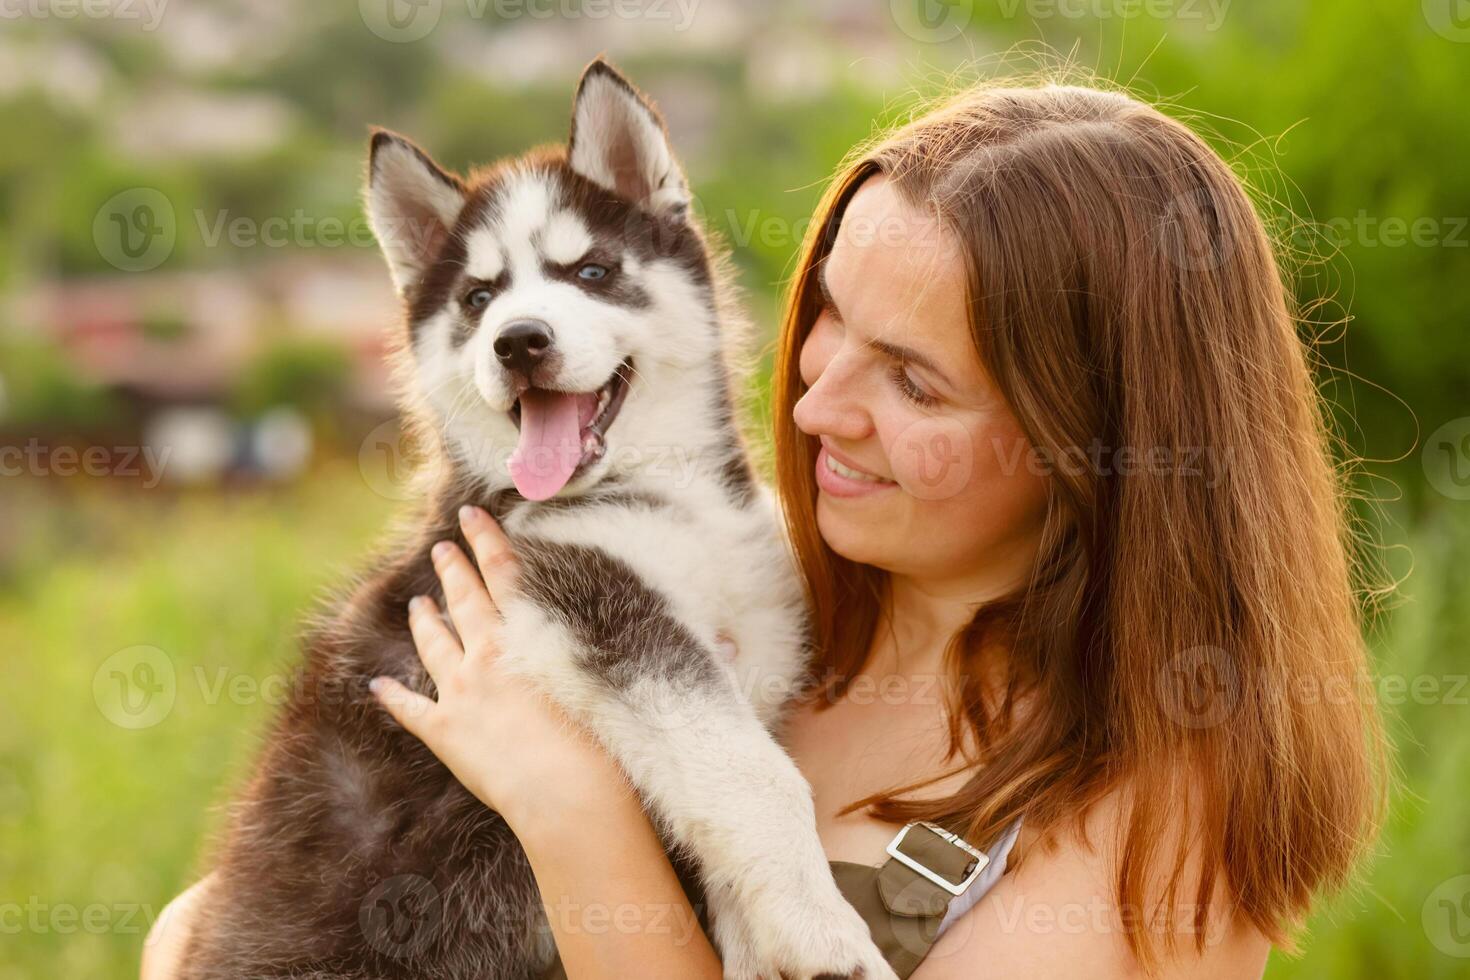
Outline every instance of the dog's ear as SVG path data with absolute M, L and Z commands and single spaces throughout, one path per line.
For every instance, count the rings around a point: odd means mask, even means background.
M 625 77 L 601 58 L 592 62 L 582 76 L 575 96 L 568 159 L 573 170 L 604 188 L 655 213 L 679 219 L 688 211 L 690 197 L 687 182 L 669 143 L 664 122 L 654 107 Z
M 371 142 L 366 193 L 369 221 L 383 251 L 399 294 L 405 294 L 418 282 L 447 239 L 464 204 L 466 189 L 460 178 L 442 169 L 423 151 L 406 138 L 385 130 L 374 130 Z

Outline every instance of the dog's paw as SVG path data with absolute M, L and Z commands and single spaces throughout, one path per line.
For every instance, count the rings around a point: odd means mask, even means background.
M 775 903 L 778 907 L 727 909 L 715 919 L 716 941 L 720 945 L 726 980 L 830 980 L 837 977 L 858 980 L 898 980 L 895 974 L 873 942 L 865 921 L 838 893 L 829 900 L 819 903 L 795 900 Z

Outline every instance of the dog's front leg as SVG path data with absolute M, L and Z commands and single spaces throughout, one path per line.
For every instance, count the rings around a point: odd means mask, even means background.
M 671 843 L 693 855 L 699 866 L 727 976 L 741 980 L 861 975 L 870 980 L 895 977 L 872 941 L 867 926 L 838 890 L 817 834 L 810 787 L 737 688 L 734 679 L 674 616 L 667 603 L 626 565 L 603 551 L 562 543 L 519 541 L 523 597 L 506 599 L 505 655 L 509 667 L 528 676 L 596 736 L 623 768 Z
M 869 980 L 893 976 L 872 942 L 866 925 L 838 890 L 817 834 L 810 786 L 722 674 L 712 671 L 695 677 L 656 676 L 637 680 L 609 702 L 594 724 L 673 841 L 691 851 L 699 863 L 717 943 L 731 978 L 846 976 L 860 972 Z
M 818 837 L 810 787 L 722 672 L 712 667 L 706 671 L 678 670 L 634 677 L 624 685 L 588 677 L 597 694 L 584 688 L 573 711 L 621 764 L 670 841 L 696 857 L 709 904 L 713 936 L 724 960 L 726 976 L 740 980 L 860 975 L 870 980 L 895 976 L 873 943 L 865 923 L 837 889 Z

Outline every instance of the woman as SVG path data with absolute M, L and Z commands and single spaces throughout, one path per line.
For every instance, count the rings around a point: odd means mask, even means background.
M 921 980 L 982 976 L 1259 977 L 1271 944 L 1286 944 L 1320 892 L 1344 882 L 1377 817 L 1380 732 L 1368 699 L 1340 485 L 1319 403 L 1264 228 L 1232 171 L 1189 129 L 1123 94 L 1051 86 L 973 89 L 861 152 L 825 195 L 802 257 L 780 343 L 774 393 L 778 490 L 812 605 L 818 656 L 813 693 L 794 710 L 783 738 L 814 789 L 821 836 L 837 877 L 899 974 Z M 435 554 L 462 647 L 425 599 L 412 612 L 416 643 L 442 694 L 437 705 L 384 680 L 375 685 L 383 704 L 517 831 L 532 860 L 567 977 L 718 977 L 721 967 L 646 817 L 614 764 L 550 705 L 498 672 L 495 597 L 515 588 L 515 559 L 491 519 L 473 509 L 463 516 L 479 567 L 450 545 Z M 988 854 L 988 867 L 934 835 L 918 862 L 888 856 L 909 821 L 931 821 Z M 149 968 L 164 976 L 187 924 L 188 892 L 162 921 Z

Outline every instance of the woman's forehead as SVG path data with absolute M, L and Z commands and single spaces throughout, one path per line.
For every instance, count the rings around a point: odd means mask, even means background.
M 954 343 L 968 338 L 969 330 L 966 299 L 966 267 L 955 242 L 933 214 L 927 214 L 907 203 L 881 174 L 864 183 L 848 204 L 821 272 L 845 319 L 857 320 L 876 333 L 900 332 L 930 336 L 936 342 Z
M 935 284 L 962 285 L 965 269 L 957 244 L 935 215 L 909 204 L 886 177 L 877 174 L 861 186 L 845 208 L 827 264 L 837 267 L 833 275 L 845 272 L 848 264 L 865 273 L 883 273 L 892 286 L 909 283 L 917 285 Z

